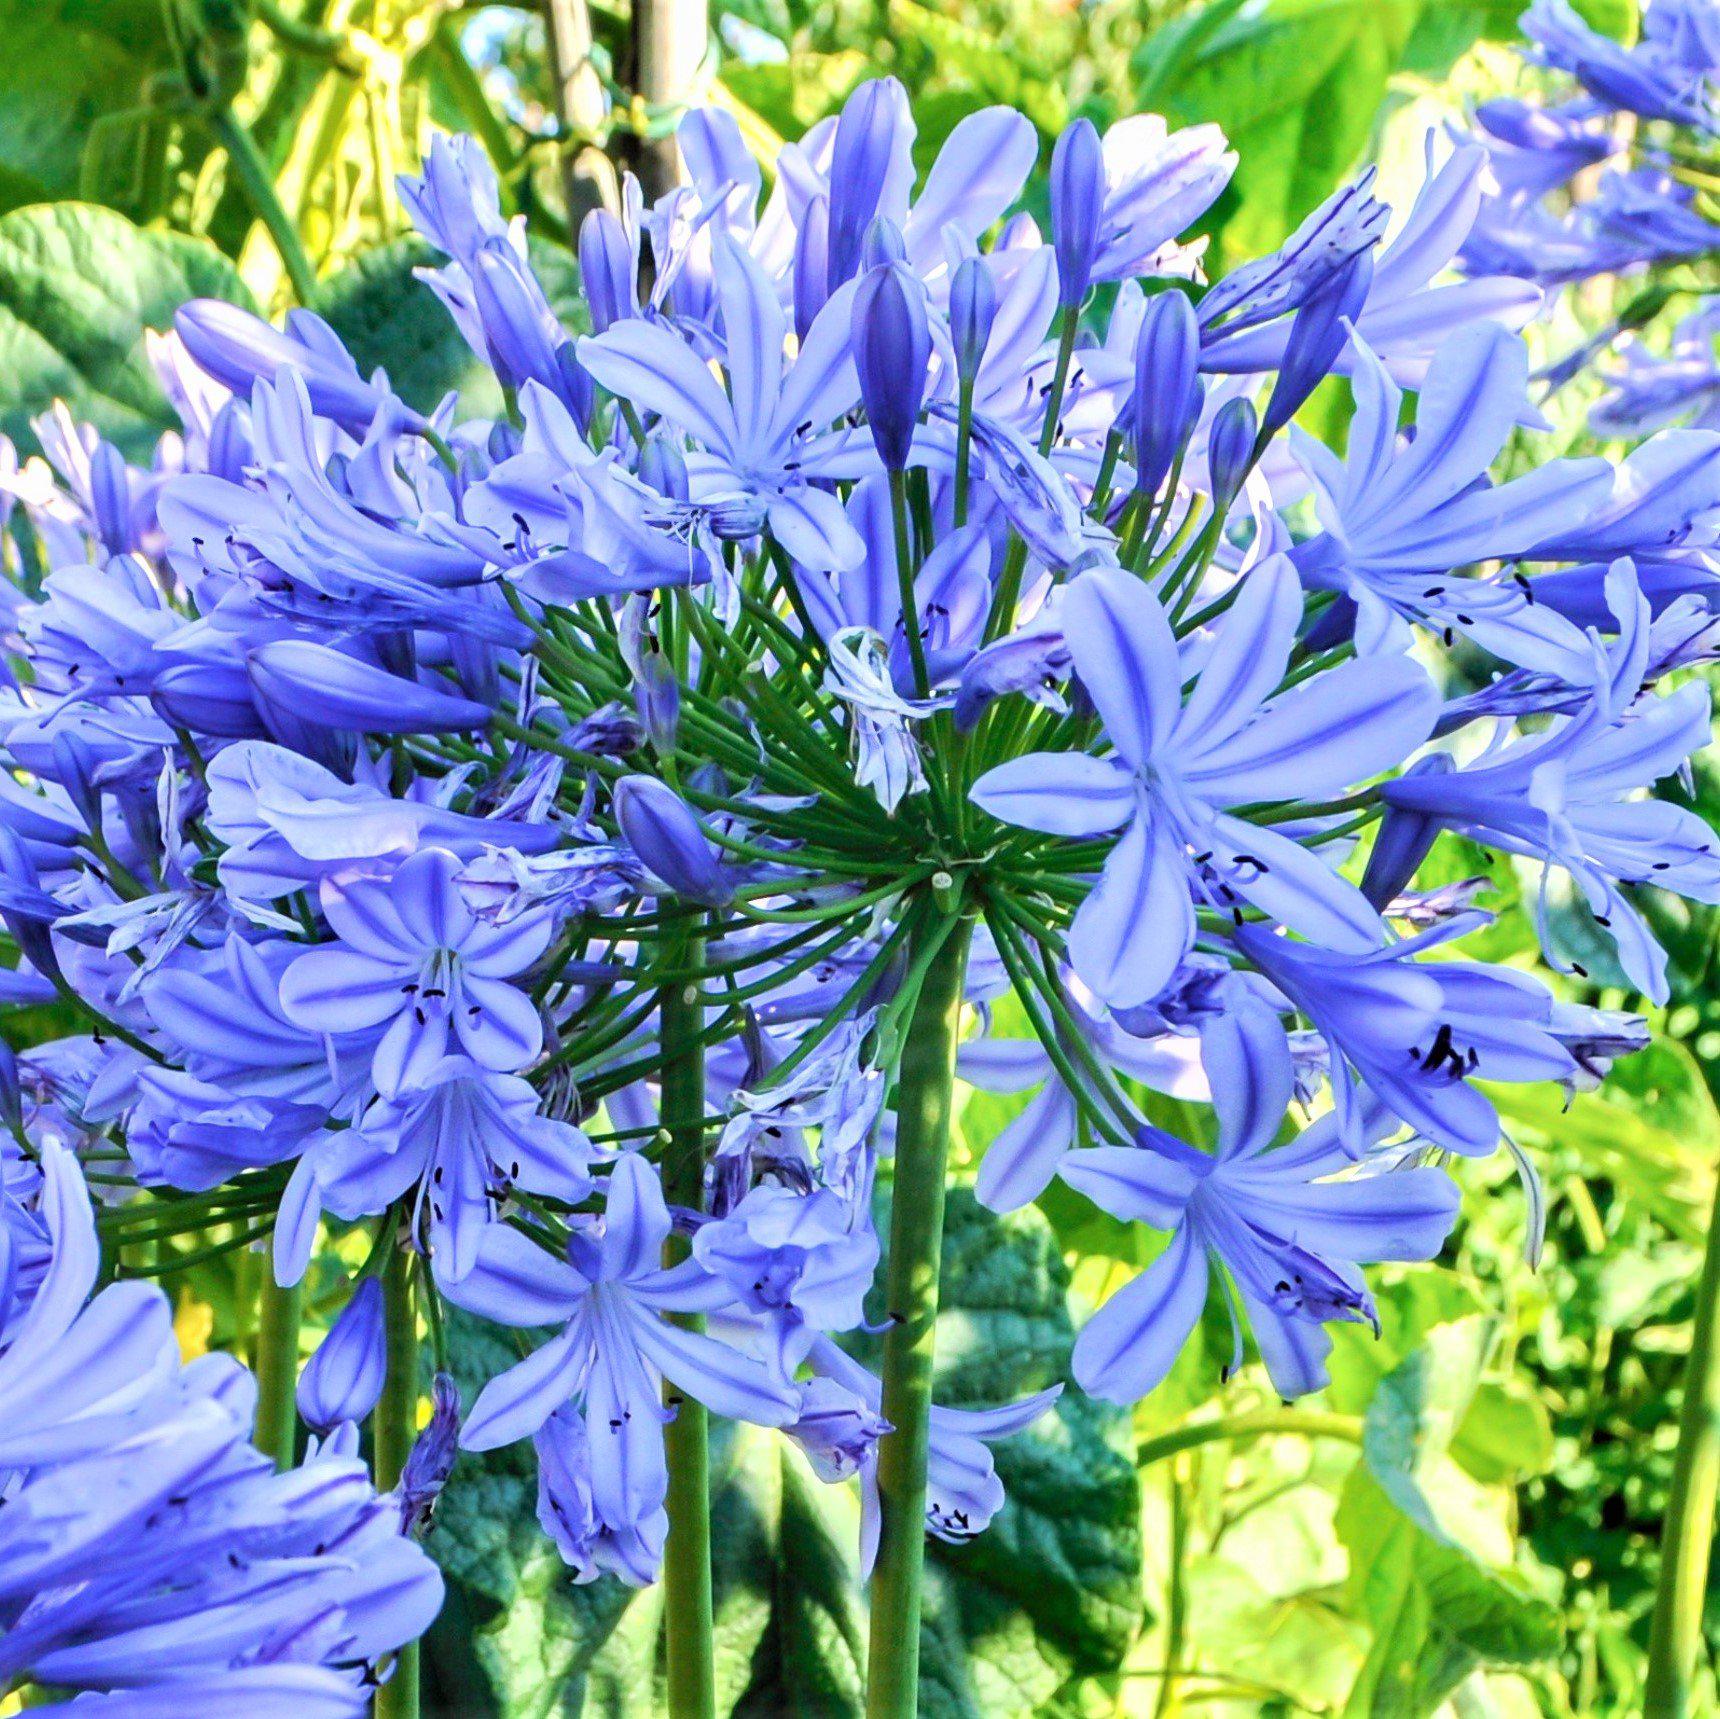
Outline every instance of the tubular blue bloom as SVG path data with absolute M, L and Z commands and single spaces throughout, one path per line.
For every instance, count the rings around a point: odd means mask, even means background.
M 1634 338 L 1620 347 L 1618 368 L 1602 374 L 1611 391 L 1590 411 L 1589 426 L 1596 434 L 1608 437 L 1637 437 L 1682 420 L 1700 429 L 1720 429 L 1720 353 L 1716 349 L 1716 335 L 1720 333 L 1720 299 L 1708 299 L 1673 328 L 1668 352 L 1662 357 Z
M 818 472 L 820 457 L 842 442 L 841 431 L 828 435 L 828 426 L 853 405 L 859 391 L 850 346 L 853 288 L 833 292 L 807 332 L 792 367 L 783 363 L 787 322 L 775 292 L 754 259 L 733 245 L 719 243 L 718 299 L 722 314 L 729 388 L 726 393 L 688 344 L 665 326 L 633 317 L 579 343 L 579 357 L 598 384 L 691 436 L 697 445 L 687 462 L 694 502 L 712 509 L 732 509 L 743 503 L 757 512 L 735 536 L 752 536 L 767 518 L 774 535 L 796 559 L 821 568 L 853 565 L 861 548 L 835 496 L 806 481 Z
M 949 132 L 915 198 L 913 148 L 915 129 L 905 90 L 897 79 L 866 80 L 849 96 L 840 115 L 820 122 L 780 153 L 779 170 L 797 235 L 797 259 L 820 223 L 815 217 L 822 204 L 829 240 L 819 248 L 829 256 L 821 291 L 832 294 L 858 272 L 864 234 L 880 216 L 900 227 L 914 271 L 929 280 L 947 265 L 950 240 L 972 245 L 1007 212 L 1035 164 L 1037 131 L 1024 115 L 997 105 L 965 115 Z
M 424 428 L 425 420 L 402 405 L 383 384 L 365 381 L 332 328 L 323 319 L 304 309 L 288 312 L 285 330 L 277 330 L 254 314 L 219 300 L 197 299 L 175 312 L 174 330 L 199 368 L 237 393 L 248 394 L 256 380 L 273 381 L 283 374 L 296 375 L 306 388 L 313 410 L 360 434 L 382 410 L 397 414 L 408 428 Z
M 965 259 L 959 266 L 951 282 L 948 317 L 958 376 L 965 381 L 976 379 L 991 338 L 998 311 L 998 293 L 991 272 L 983 258 L 976 256 Z
M 542 1047 L 542 1022 L 530 997 L 510 982 L 546 952 L 554 927 L 547 913 L 526 913 L 505 925 L 483 924 L 472 914 L 457 884 L 460 861 L 446 849 L 426 848 L 406 861 L 390 877 L 325 878 L 320 891 L 321 907 L 340 942 L 301 954 L 281 977 L 281 1003 L 290 1021 L 318 1032 L 343 1033 L 383 1029 L 372 1059 L 372 1075 L 380 1092 L 391 1095 L 420 1082 L 454 1042 L 483 1068 L 509 1073 L 528 1064 Z
M 1257 457 L 1258 439 L 1258 421 L 1254 406 L 1247 397 L 1236 397 L 1222 402 L 1214 416 L 1207 441 L 1208 481 L 1216 514 L 1225 515 L 1239 493 Z
M 93 1692 L 126 1691 L 116 1710 L 152 1714 L 268 1710 L 290 1699 L 318 1713 L 356 1719 L 368 1708 L 365 1667 L 421 1634 L 441 1607 L 442 1579 L 425 1555 L 396 1531 L 395 1514 L 353 1458 L 330 1453 L 282 1475 L 247 1442 L 256 1393 L 247 1373 L 229 1357 L 212 1355 L 181 1367 L 166 1295 L 146 1282 L 117 1282 L 88 1299 L 100 1266 L 95 1227 L 80 1173 L 70 1154 L 52 1145 L 44 1151 L 44 1209 L 53 1258 L 21 1319 L 6 1319 L 0 1375 L 8 1406 L 0 1463 L 14 1475 L 0 1523 L 0 1676 Z
M 1703 73 L 1665 51 L 1667 45 L 1651 36 L 1635 49 L 1628 49 L 1590 27 L 1566 0 L 1534 0 L 1519 22 L 1525 35 L 1538 45 L 1543 62 L 1572 73 L 1595 97 L 1646 118 L 1714 130 L 1717 116 L 1704 87 Z
M 718 856 L 696 814 L 673 788 L 653 777 L 635 774 L 620 778 L 613 791 L 615 815 L 623 837 L 646 869 L 673 893 L 714 907 L 733 899 L 736 879 Z
M 255 695 L 276 709 L 328 727 L 375 734 L 465 731 L 487 727 L 493 714 L 486 704 L 404 678 L 315 640 L 280 640 L 261 644 L 248 654 L 247 665 Z
M 423 784 L 415 785 L 412 798 L 396 798 L 378 777 L 360 767 L 349 782 L 316 762 L 280 746 L 244 740 L 224 748 L 207 766 L 208 828 L 225 846 L 217 863 L 221 884 L 233 897 L 272 902 L 343 870 L 364 869 L 368 862 L 398 863 L 423 846 L 438 846 L 468 860 L 496 847 L 532 854 L 556 844 L 561 834 L 556 824 L 457 813 L 423 796 Z
M 578 246 L 581 282 L 590 312 L 593 331 L 600 334 L 625 317 L 638 314 L 637 283 L 639 260 L 637 250 L 617 216 L 607 209 L 594 209 L 586 215 L 580 226 Z
M 861 279 L 852 301 L 853 349 L 860 391 L 875 446 L 886 469 L 899 472 L 906 467 L 925 390 L 931 346 L 923 284 L 903 265 L 891 263 L 871 268 Z
M 367 1417 L 380 1399 L 387 1372 L 381 1279 L 373 1274 L 362 1279 L 301 1372 L 296 1386 L 296 1404 L 301 1418 L 315 1431 L 324 1435 L 343 1422 L 357 1423 Z
M 1183 449 L 1199 415 L 1203 397 L 1199 380 L 1200 338 L 1195 309 L 1186 294 L 1172 288 L 1150 300 L 1143 315 L 1134 353 L 1134 387 L 1130 402 L 1129 427 L 1134 446 L 1136 488 L 1155 495 Z
M 1372 284 L 1373 268 L 1371 254 L 1364 252 L 1349 260 L 1296 311 L 1290 324 L 1279 369 L 1262 421 L 1262 432 L 1270 437 L 1286 425 L 1333 367 L 1350 337 L 1351 329 Z
M 584 1451 L 564 1442 L 557 1455 L 567 1473 L 558 1494 L 569 1540 L 584 1548 L 601 1532 L 632 1546 L 636 1535 L 645 1535 L 644 1555 L 616 1571 L 629 1579 L 651 1579 L 661 1541 L 659 1518 L 667 1488 L 660 1389 L 663 1376 L 716 1413 L 765 1425 L 785 1425 L 799 1409 L 796 1393 L 759 1362 L 719 1341 L 669 1322 L 668 1312 L 716 1311 L 733 1303 L 734 1291 L 693 1260 L 665 1270 L 659 1262 L 671 1225 L 656 1173 L 642 1158 L 628 1152 L 618 1159 L 609 1179 L 601 1239 L 575 1233 L 566 1259 L 555 1259 L 512 1229 L 494 1225 L 484 1232 L 474 1269 L 447 1291 L 459 1306 L 509 1326 L 564 1325 L 562 1334 L 486 1385 L 465 1422 L 462 1447 L 484 1451 L 539 1433 L 563 1405 L 575 1404 L 585 1432 Z
M 1468 912 L 1419 935 L 1366 953 L 1335 953 L 1251 926 L 1238 927 L 1233 936 L 1245 956 L 1311 1023 L 1324 1040 L 1341 1142 L 1354 1158 L 1365 1150 L 1369 1096 L 1434 1144 L 1470 1156 L 1489 1153 L 1498 1142 L 1499 1126 L 1494 1106 L 1469 1080 L 1528 1082 L 1568 1078 L 1573 1060 L 1550 1030 L 1552 997 L 1538 981 L 1514 970 L 1469 962 L 1417 962 L 1412 957 L 1487 923 L 1486 914 Z
M 693 1257 L 713 1275 L 730 1284 L 738 1300 L 758 1313 L 787 1315 L 785 1341 L 799 1348 L 813 1333 L 850 1331 L 864 1322 L 863 1301 L 873 1282 L 880 1250 L 868 1213 L 827 1187 L 802 1191 L 773 1182 L 762 1182 L 748 1190 L 726 1215 L 700 1227 L 692 1241 Z
M 1295 311 L 1356 257 L 1372 249 L 1383 234 L 1390 211 L 1371 195 L 1372 170 L 1322 202 L 1275 252 L 1230 271 L 1202 297 L 1199 308 L 1204 348 L 1215 348 L 1244 329 L 1252 329 Z
M 1310 584 L 1343 591 L 1357 604 L 1356 640 L 1363 651 L 1402 648 L 1406 621 L 1417 621 L 1441 633 L 1462 632 L 1506 661 L 1558 671 L 1586 661 L 1586 647 L 1576 629 L 1513 582 L 1480 580 L 1452 574 L 1466 563 L 1521 556 L 1563 523 L 1598 505 L 1610 485 L 1609 467 L 1599 459 L 1556 460 L 1504 485 L 1485 481 L 1486 469 L 1515 426 L 1526 389 L 1527 355 L 1520 339 L 1497 327 L 1483 324 L 1452 337 L 1435 357 L 1418 398 L 1414 439 L 1404 446 L 1396 434 L 1402 394 L 1365 347 L 1358 347 L 1354 383 L 1357 405 L 1344 462 L 1305 434 L 1291 432 L 1297 458 L 1310 478 L 1323 531 L 1292 551 L 1298 567 Z
M 1478 270 L 1467 279 L 1439 280 L 1469 239 L 1483 205 L 1488 157 L 1482 148 L 1472 145 L 1457 148 L 1436 171 L 1431 167 L 1431 140 L 1428 172 L 1399 232 L 1376 253 L 1364 302 L 1352 319 L 1356 332 L 1400 386 L 1419 389 L 1432 356 L 1451 334 L 1478 321 L 1492 321 L 1514 330 L 1527 322 L 1541 306 L 1543 295 L 1536 286 L 1509 273 L 1493 274 Z M 1202 369 L 1212 373 L 1249 373 L 1279 368 L 1284 360 L 1292 324 L 1281 319 L 1267 324 L 1220 331 L 1203 344 Z M 1347 345 L 1332 364 L 1337 373 L 1348 373 L 1356 360 Z
M 1199 125 L 1172 132 L 1159 115 L 1141 114 L 1123 118 L 1109 128 L 1102 141 L 1083 135 L 1075 147 L 1081 181 L 1079 211 L 1085 267 L 1077 296 L 1071 298 L 1072 278 L 1065 276 L 1061 247 L 1058 254 L 1064 304 L 1084 299 L 1088 283 L 1126 280 L 1172 262 L 1166 254 L 1179 234 L 1206 212 L 1227 186 L 1238 160 L 1217 125 Z M 1054 156 L 1053 223 L 1057 219 L 1056 168 Z M 1070 136 L 1089 122 L 1078 121 L 1063 136 Z
M 1548 960 L 1561 969 L 1546 911 L 1546 874 L 1555 865 L 1575 880 L 1598 924 L 1609 932 L 1630 981 L 1657 1003 L 1667 1001 L 1666 957 L 1638 912 L 1619 890 L 1618 882 L 1651 883 L 1701 901 L 1720 901 L 1720 856 L 1713 831 L 1697 814 L 1662 800 L 1624 797 L 1679 769 L 1711 740 L 1709 689 L 1691 682 L 1660 698 L 1638 701 L 1648 661 L 1649 613 L 1629 563 L 1620 561 L 1607 582 L 1620 632 L 1607 657 L 1596 646 L 1592 697 L 1580 712 L 1543 730 L 1498 747 L 1462 769 L 1408 775 L 1382 787 L 1389 805 L 1458 829 L 1480 843 L 1541 860 L 1544 880 L 1536 902 L 1536 925 Z
M 530 380 L 556 394 L 580 422 L 590 421 L 591 384 L 573 356 L 572 338 L 554 314 L 528 260 L 522 221 L 511 227 L 502 220 L 495 171 L 474 138 L 433 138 L 422 178 L 400 177 L 400 195 L 417 229 L 453 260 L 443 268 L 417 271 L 441 300 L 473 350 L 486 358 L 505 386 L 517 390 Z
M 1429 734 L 1437 705 L 1430 683 L 1414 664 L 1402 659 L 1346 666 L 1276 698 L 1302 612 L 1300 589 L 1286 559 L 1272 556 L 1249 573 L 1186 706 L 1176 641 L 1158 601 L 1139 580 L 1117 571 L 1084 574 L 1066 593 L 1061 616 L 1074 663 L 1117 751 L 1106 759 L 1073 753 L 1031 753 L 990 770 L 972 789 L 975 802 L 1004 821 L 1077 838 L 1124 830 L 1070 931 L 1073 968 L 1101 999 L 1117 1007 L 1144 1003 L 1157 994 L 1193 943 L 1193 890 L 1222 910 L 1244 901 L 1305 934 L 1351 952 L 1377 947 L 1383 933 L 1372 906 L 1317 855 L 1279 830 L 1238 820 L 1226 808 L 1273 798 L 1293 767 L 1298 794 L 1318 799 L 1398 763 Z
M 1091 283 L 1105 215 L 1106 177 L 1102 147 L 1097 130 L 1089 119 L 1078 118 L 1059 136 L 1053 150 L 1050 169 L 1051 224 L 1059 278 L 1060 302 L 1066 309 L 1078 307 L 1085 301 Z
M 1438 1255 L 1457 1215 L 1458 1189 L 1442 1170 L 1421 1168 L 1328 1180 L 1355 1167 L 1331 1118 L 1315 1124 L 1287 1145 L 1273 1146 L 1294 1088 L 1285 1038 L 1271 1018 L 1247 1011 L 1218 1017 L 1202 1035 L 1219 1132 L 1217 1150 L 1210 1155 L 1153 1128 L 1133 1147 L 1100 1147 L 1073 1151 L 1061 1162 L 1059 1176 L 1114 1216 L 1171 1231 L 1169 1244 L 1151 1266 L 1109 1299 L 1080 1332 L 1071 1361 L 1076 1379 L 1089 1394 L 1127 1405 L 1147 1396 L 1164 1378 L 1202 1314 L 1215 1265 L 1240 1304 L 1277 1393 L 1290 1400 L 1327 1383 L 1328 1321 L 1379 1322 L 1358 1265 L 1380 1260 L 1426 1260 Z M 1241 1363 L 1242 1333 L 1237 1323 L 1234 1367 Z
M 989 1410 L 959 1410 L 932 1403 L 929 1418 L 926 1503 L 926 1531 L 944 1542 L 961 1543 L 982 1533 L 1006 1500 L 988 1445 L 1023 1431 L 1055 1406 L 1063 1390 L 1057 1384 L 1012 1404 Z M 861 1574 L 869 1578 L 876 1560 L 881 1522 L 877 1483 L 875 1439 L 891 1429 L 880 1417 L 880 1380 L 824 1337 L 815 1342 L 809 1359 L 817 1377 L 803 1390 L 800 1417 L 783 1429 L 807 1450 L 824 1477 L 835 1481 L 857 1471 L 862 1485 Z

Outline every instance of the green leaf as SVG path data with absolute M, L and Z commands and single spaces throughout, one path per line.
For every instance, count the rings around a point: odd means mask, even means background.
M 1373 1643 L 1344 1710 L 1355 1719 L 1424 1719 L 1480 1665 L 1529 1665 L 1554 1654 L 1560 1643 L 1559 1613 L 1513 1570 L 1490 1567 L 1461 1542 L 1443 1517 L 1465 1502 L 1449 1454 L 1476 1402 L 1493 1336 L 1491 1321 L 1471 1318 L 1441 1327 L 1383 1381 L 1365 1420 L 1363 1458 L 1346 1481 L 1337 1516 L 1337 1532 L 1350 1557 L 1351 1607 L 1373 1625 Z
M 78 196 L 85 153 L 101 146 L 119 128 L 113 121 L 142 102 L 147 82 L 166 66 L 169 54 L 155 0 L 44 0 L 7 10 L 5 54 L 0 55 L 0 209 Z M 135 141 L 127 164 L 134 173 L 137 166 Z
M 1438 54 L 1453 57 L 1458 36 L 1480 27 L 1481 14 L 1437 0 L 1270 0 L 1258 8 L 1228 12 L 1218 27 L 1179 22 L 1161 51 L 1155 36 L 1136 59 L 1158 105 L 1180 125 L 1219 119 L 1241 159 L 1235 178 L 1211 225 L 1227 258 L 1259 254 L 1277 243 L 1364 158 L 1391 78 L 1403 67 L 1426 11 L 1443 9 Z M 1429 37 L 1424 34 L 1416 54 L 1424 58 Z
M 0 216 L 0 430 L 24 446 L 35 445 L 28 421 L 60 398 L 134 459 L 145 458 L 159 434 L 178 425 L 144 355 L 144 332 L 168 328 L 174 309 L 193 297 L 212 296 L 250 306 L 249 296 L 232 265 L 210 245 L 185 235 L 140 229 L 118 213 L 98 206 L 71 202 L 28 206 Z
M 313 308 L 331 324 L 366 374 L 381 366 L 404 401 L 420 411 L 431 412 L 448 392 L 458 390 L 462 416 L 500 416 L 504 406 L 492 370 L 471 350 L 436 295 L 412 271 L 440 265 L 447 260 L 420 238 L 403 238 L 364 252 L 342 271 L 322 283 Z M 589 320 L 579 293 L 577 262 L 568 250 L 551 242 L 532 239 L 528 254 L 553 310 L 569 330 L 589 331 Z

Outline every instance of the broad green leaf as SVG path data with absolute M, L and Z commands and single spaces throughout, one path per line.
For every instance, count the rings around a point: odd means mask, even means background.
M 175 309 L 192 297 L 213 296 L 249 306 L 249 296 L 232 265 L 210 245 L 185 235 L 141 229 L 116 212 L 94 205 L 68 202 L 35 205 L 0 215 L 0 431 L 25 445 L 34 445 L 28 421 L 60 398 L 134 459 L 145 458 L 159 434 L 178 425 L 144 355 L 144 332 L 168 328 Z
M 1235 12 L 1210 34 L 1186 26 L 1161 58 L 1148 46 L 1136 60 L 1150 76 L 1154 103 L 1180 125 L 1217 120 L 1242 158 L 1236 176 L 1214 221 L 1227 259 L 1258 254 L 1280 241 L 1365 155 L 1390 78 L 1399 70 L 1431 0 L 1269 0 L 1265 5 Z
M 1344 1710 L 1357 1719 L 1419 1719 L 1432 1713 L 1478 1665 L 1531 1665 L 1555 1652 L 1561 1636 L 1558 1612 L 1513 1570 L 1490 1567 L 1452 1532 L 1441 1510 L 1452 1495 L 1450 1451 L 1476 1399 L 1493 1334 L 1488 1320 L 1466 1319 L 1442 1328 L 1383 1381 L 1365 1420 L 1363 1459 L 1346 1481 L 1337 1519 L 1338 1535 L 1349 1553 L 1351 1606 L 1374 1627 L 1373 1643 Z

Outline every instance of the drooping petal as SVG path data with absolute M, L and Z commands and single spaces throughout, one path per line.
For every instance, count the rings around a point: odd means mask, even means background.
M 583 1332 L 574 1326 L 489 1382 L 480 1393 L 461 1430 L 461 1448 L 480 1451 L 497 1448 L 531 1436 L 574 1391 L 589 1348 Z
M 1205 1250 L 1189 1224 L 1178 1229 L 1167 1248 L 1148 1268 L 1107 1301 L 1080 1332 L 1072 1351 L 1071 1366 L 1077 1383 L 1090 1395 L 1127 1406 L 1141 1400 L 1165 1378 L 1199 1319 L 1205 1304 L 1209 1272 Z

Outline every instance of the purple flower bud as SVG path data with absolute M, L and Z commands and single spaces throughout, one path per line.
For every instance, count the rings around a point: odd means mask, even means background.
M 456 1461 L 461 1414 L 459 1393 L 454 1380 L 446 1371 L 436 1373 L 431 1389 L 432 1414 L 411 1448 L 401 1472 L 396 1494 L 400 1509 L 401 1533 L 419 1536 L 429 1525 L 437 1502 Z
M 1079 306 L 1086 298 L 1100 241 L 1106 194 L 1106 174 L 1100 138 L 1090 119 L 1077 119 L 1060 135 L 1054 147 L 1050 171 L 1051 225 L 1060 286 L 1060 302 L 1065 309 Z
M 895 156 L 897 140 L 906 117 L 907 103 L 904 89 L 894 78 L 867 80 L 847 99 L 837 123 L 830 176 L 829 261 L 825 284 L 827 293 L 859 272 L 864 236 L 879 207 Z
M 102 828 L 101 794 L 94 781 L 97 762 L 87 742 L 78 734 L 68 732 L 55 735 L 51 745 L 53 777 L 68 795 L 87 829 L 94 832 Z
M 191 733 L 223 739 L 259 738 L 268 733 L 254 702 L 251 680 L 240 663 L 185 661 L 158 674 L 150 693 L 151 703 L 164 720 Z
M 256 315 L 219 300 L 198 299 L 175 312 L 174 328 L 194 361 L 211 377 L 238 393 L 248 394 L 257 379 L 272 381 L 286 371 L 301 377 L 314 412 L 362 434 L 384 403 L 392 401 L 409 429 L 425 428 L 423 417 L 400 406 L 386 388 L 365 380 L 331 328 L 309 312 L 295 312 L 288 330 L 278 330 Z
M 907 257 L 906 244 L 900 229 L 894 222 L 885 217 L 877 217 L 868 227 L 862 251 L 862 268 L 868 270 L 890 263 L 906 263 Z
M 246 468 L 256 462 L 247 406 L 235 398 L 225 402 L 216 413 L 209 430 L 206 463 L 208 474 L 232 483 L 243 483 Z
M 558 345 L 555 355 L 557 382 L 552 389 L 567 407 L 581 433 L 585 434 L 589 430 L 595 404 L 595 386 L 589 373 L 578 359 L 575 344 L 570 340 Z
M 925 389 L 931 347 L 924 286 L 905 266 L 893 264 L 872 269 L 861 281 L 852 304 L 853 347 L 862 397 L 877 451 L 887 470 L 905 470 Z
M 797 338 L 803 342 L 813 322 L 829 297 L 829 201 L 819 193 L 810 199 L 803 213 L 798 230 L 793 269 L 794 316 Z
M 602 334 L 617 321 L 637 314 L 636 265 L 632 249 L 620 220 L 608 209 L 596 209 L 587 214 L 580 228 L 578 242 L 580 277 L 595 334 Z
M 1172 288 L 1155 296 L 1146 306 L 1136 343 L 1134 388 L 1129 414 L 1136 455 L 1136 488 L 1155 495 L 1182 449 L 1201 409 L 1203 393 L 1198 374 L 1200 339 L 1198 322 L 1193 305 L 1185 294 Z
M 246 658 L 255 694 L 273 708 L 329 728 L 375 734 L 462 731 L 487 726 L 492 714 L 484 704 L 389 674 L 386 670 L 322 644 L 307 640 L 278 640 L 255 647 Z
M 1410 884 L 1443 827 L 1439 818 L 1411 807 L 1388 805 L 1374 843 L 1361 884 L 1361 891 L 1378 910 L 1383 910 Z M 1448 773 L 1455 768 L 1454 759 L 1447 753 L 1432 753 L 1418 760 L 1404 774 L 1409 777 Z
M 977 374 L 990 338 L 998 307 L 998 294 L 991 270 L 983 258 L 975 256 L 965 259 L 957 268 L 951 284 L 949 299 L 949 321 L 959 379 L 970 383 Z
M 91 510 L 99 537 L 110 554 L 121 554 L 135 547 L 131 518 L 131 501 L 126 462 L 118 449 L 108 442 L 99 442 L 90 457 L 89 491 Z
M 615 816 L 625 839 L 651 874 L 671 892 L 714 907 L 733 898 L 734 882 L 720 861 L 695 814 L 671 788 L 653 777 L 636 774 L 621 778 L 613 790 Z
M 1264 433 L 1269 437 L 1286 425 L 1334 365 L 1350 337 L 1350 328 L 1366 302 L 1373 278 L 1372 254 L 1364 250 L 1341 267 L 1294 316 L 1277 378 L 1264 415 Z
M 1247 398 L 1238 397 L 1225 402 L 1215 414 L 1208 436 L 1208 458 L 1210 482 L 1216 512 L 1225 513 L 1240 490 L 1254 462 L 1257 436 L 1257 416 L 1252 404 Z
M 360 1422 L 377 1406 L 387 1376 L 382 1281 L 374 1275 L 363 1278 L 300 1375 L 296 1395 L 299 1414 L 309 1427 L 324 1434 L 341 1422 Z
M 556 353 L 567 337 L 549 311 L 537 283 L 529 276 L 521 259 L 511 248 L 488 246 L 475 253 L 470 268 L 474 305 L 492 366 L 503 383 L 515 390 L 531 379 L 558 391 L 561 377 Z
M 661 651 L 653 649 L 644 653 L 639 660 L 634 689 L 635 708 L 646 734 L 660 753 L 668 753 L 675 747 L 680 715 L 680 685 L 672 667 Z

